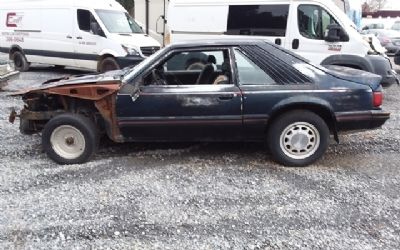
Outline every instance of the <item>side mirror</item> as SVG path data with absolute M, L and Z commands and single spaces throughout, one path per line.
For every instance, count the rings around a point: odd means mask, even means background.
M 327 27 L 325 38 L 325 41 L 330 42 L 347 42 L 349 41 L 349 37 L 348 35 L 342 27 L 336 24 L 332 24 Z
M 90 26 L 91 30 L 94 33 L 92 34 L 98 35 L 104 37 L 105 37 L 105 35 L 103 31 L 97 22 L 91 22 Z
M 163 36 L 164 34 L 165 27 L 166 21 L 164 15 L 160 15 L 162 16 L 159 16 L 156 22 L 156 30 L 157 34 L 159 34 Z M 162 21 L 161 26 L 159 26 L 160 20 Z

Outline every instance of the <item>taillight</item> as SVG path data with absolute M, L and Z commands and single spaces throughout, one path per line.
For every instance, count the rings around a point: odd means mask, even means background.
M 383 93 L 381 92 L 373 92 L 373 106 L 376 107 L 380 107 L 382 105 L 383 101 Z

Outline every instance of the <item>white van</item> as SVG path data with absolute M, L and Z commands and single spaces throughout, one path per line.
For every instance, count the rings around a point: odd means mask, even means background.
M 271 41 L 301 55 L 316 64 L 346 66 L 371 72 L 383 76 L 382 85 L 388 85 L 398 83 L 397 74 L 392 68 L 390 61 L 387 57 L 372 50 L 370 45 L 359 33 L 354 24 L 342 10 L 331 0 L 216 0 L 171 0 L 169 4 L 168 17 L 168 24 L 170 32 L 171 42 L 194 39 L 229 36 L 233 37 L 244 36 L 258 36 Z
M 160 45 L 157 41 L 145 34 L 122 6 L 114 0 L 2 0 L 0 4 L 0 52 L 9 53 L 18 71 L 28 71 L 30 63 L 41 63 L 62 66 L 69 66 L 83 68 L 103 72 L 135 64 L 160 49 Z

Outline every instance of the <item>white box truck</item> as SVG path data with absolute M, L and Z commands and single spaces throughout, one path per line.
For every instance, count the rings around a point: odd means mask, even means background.
M 28 71 L 30 63 L 39 63 L 82 68 L 103 72 L 135 64 L 160 49 L 160 43 L 143 32 L 142 28 L 134 21 L 120 4 L 114 0 L 85 0 L 81 1 L 75 0 L 2 0 L 0 4 L 0 52 L 9 53 L 10 59 L 14 61 L 15 67 L 20 71 Z
M 393 70 L 389 59 L 385 54 L 381 54 L 374 50 L 371 46 L 359 32 L 354 24 L 348 17 L 333 1 L 326 0 L 213 0 L 170 0 L 168 10 L 168 25 L 170 32 L 171 43 L 184 40 L 230 37 L 257 36 L 273 42 L 295 52 L 316 64 L 345 66 L 374 73 L 383 76 L 382 84 L 386 86 L 398 82 L 397 73 Z

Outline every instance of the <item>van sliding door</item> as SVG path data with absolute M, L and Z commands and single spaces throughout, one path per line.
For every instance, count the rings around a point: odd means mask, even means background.
M 76 15 L 75 22 L 76 27 L 74 39 L 74 44 L 76 57 L 75 58 L 77 66 L 90 69 L 97 70 L 97 66 L 101 47 L 105 49 L 104 42 L 107 38 L 94 34 L 91 28 L 92 23 L 100 24 L 91 11 L 83 9 L 79 9 L 75 11 Z
M 282 46 L 286 45 L 285 44 L 286 33 L 289 8 L 289 4 L 267 4 L 263 5 L 233 5 L 229 6 L 228 20 L 227 25 L 227 35 L 240 36 L 255 36 L 264 37 L 272 42 Z
M 43 46 L 41 50 L 37 52 L 37 56 L 41 56 L 40 63 L 67 66 L 75 66 L 74 55 L 74 48 L 72 36 L 73 36 L 73 14 L 71 9 L 66 9 L 60 8 L 58 9 L 45 9 L 41 10 L 41 15 L 42 31 L 41 33 Z

